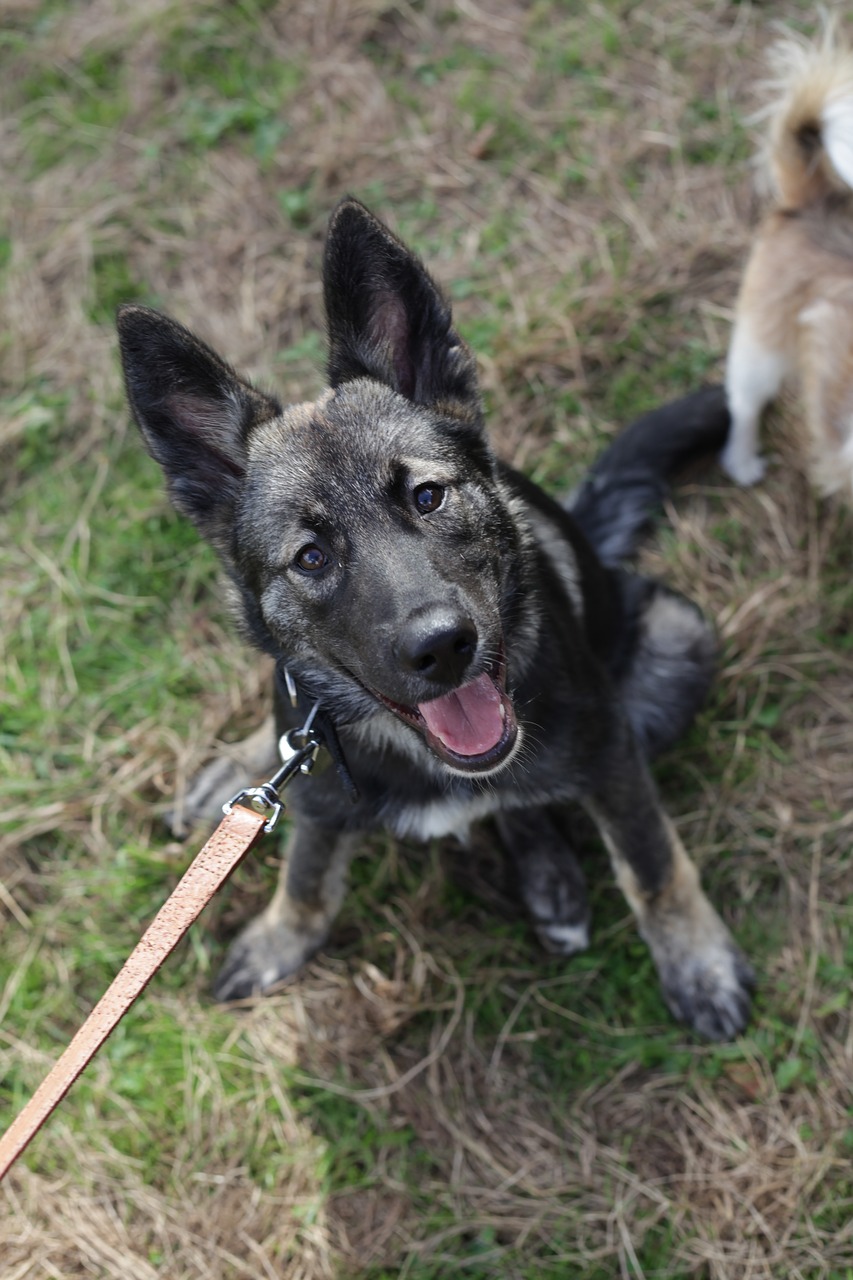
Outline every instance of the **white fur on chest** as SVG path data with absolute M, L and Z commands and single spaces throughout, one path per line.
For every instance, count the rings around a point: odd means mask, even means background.
M 498 808 L 493 796 L 486 794 L 473 797 L 454 797 L 433 801 L 425 805 L 412 805 L 405 808 L 387 822 L 397 836 L 426 840 L 452 835 L 463 841 L 467 839 L 473 823 L 488 816 Z

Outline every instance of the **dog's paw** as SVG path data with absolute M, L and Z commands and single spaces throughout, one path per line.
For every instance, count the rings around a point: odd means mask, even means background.
M 252 921 L 232 943 L 213 987 L 214 998 L 221 1002 L 231 1002 L 264 994 L 284 979 L 295 973 L 320 949 L 326 937 L 313 931 L 301 932 L 280 921 L 270 922 L 262 916 Z
M 765 474 L 767 466 L 766 460 L 758 454 L 745 454 L 730 444 L 723 452 L 720 458 L 722 468 L 739 486 L 750 487 L 761 481 Z
M 722 934 L 711 946 L 681 956 L 679 963 L 669 962 L 659 967 L 664 998 L 672 1014 L 706 1039 L 720 1041 L 732 1039 L 743 1031 L 748 1021 L 755 982 L 754 972 L 746 958 L 727 933 Z
M 536 922 L 535 927 L 537 936 L 544 949 L 552 954 L 568 957 L 588 949 L 590 939 L 588 921 L 582 920 L 574 923 L 547 922 Z

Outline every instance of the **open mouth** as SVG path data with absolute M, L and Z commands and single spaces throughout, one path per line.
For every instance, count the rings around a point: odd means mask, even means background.
M 518 735 L 518 724 L 512 704 L 504 688 L 503 664 L 491 671 L 487 671 L 452 692 L 411 707 L 394 702 L 379 694 L 380 700 L 402 720 L 420 730 L 429 746 L 437 756 L 455 769 L 474 773 L 490 771 L 505 760 L 514 748 Z

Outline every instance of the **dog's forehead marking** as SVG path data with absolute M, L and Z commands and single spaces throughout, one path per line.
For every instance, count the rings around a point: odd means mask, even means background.
M 328 490 L 337 477 L 344 476 L 351 467 L 346 464 L 352 457 L 352 448 L 343 449 L 340 430 L 327 410 L 334 393 L 327 391 L 316 400 L 287 406 L 281 415 L 260 426 L 250 438 L 249 449 L 255 477 L 261 490 L 275 495 L 284 502 L 291 502 L 300 495 L 315 502 L 318 489 Z
M 323 393 L 314 401 L 289 405 L 280 416 L 258 427 L 249 440 L 250 455 L 259 487 L 283 501 L 315 508 L 358 494 L 372 499 L 380 495 L 402 471 L 416 482 L 432 481 L 448 484 L 456 478 L 453 444 L 429 411 L 413 405 L 390 389 L 365 379 Z
M 457 478 L 458 468 L 453 468 L 448 465 L 449 460 L 443 457 L 434 457 L 426 458 L 422 456 L 406 455 L 401 455 L 396 461 L 399 467 L 403 469 L 413 479 L 417 482 L 422 482 L 427 480 L 447 485 L 453 483 Z
M 289 438 L 312 428 L 324 425 L 324 411 L 333 393 L 327 389 L 315 401 L 308 401 L 287 405 L 280 415 L 258 426 L 250 437 L 250 451 L 261 456 L 272 454 L 277 457 Z
M 350 457 L 357 451 L 381 455 L 405 440 L 407 423 L 394 402 L 398 397 L 389 398 L 383 394 L 385 388 L 377 388 L 373 395 L 345 397 L 340 390 L 326 390 L 316 400 L 288 405 L 281 414 L 258 427 L 250 437 L 250 448 L 253 455 L 265 462 L 274 461 L 284 455 L 293 456 L 300 452 L 317 455 L 345 444 Z

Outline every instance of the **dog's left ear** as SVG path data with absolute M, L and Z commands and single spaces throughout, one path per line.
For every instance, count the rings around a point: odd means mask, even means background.
M 358 377 L 374 377 L 417 404 L 437 405 L 470 418 L 472 410 L 479 415 L 479 395 L 474 358 L 453 328 L 450 307 L 419 259 L 356 199 L 347 196 L 332 213 L 325 249 L 323 279 L 329 338 L 329 380 L 332 388 Z

